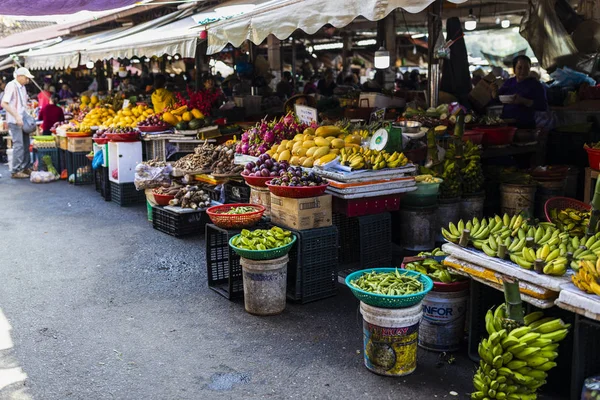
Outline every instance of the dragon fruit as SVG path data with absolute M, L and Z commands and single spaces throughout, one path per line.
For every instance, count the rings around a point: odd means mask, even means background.
M 297 134 L 304 131 L 307 125 L 297 122 L 293 113 L 289 113 L 285 117 L 271 121 L 262 120 L 259 123 L 242 134 L 241 143 L 236 148 L 236 152 L 243 154 L 248 154 L 254 156 L 258 156 L 265 153 L 272 146 L 280 143 L 286 139 L 291 139 Z

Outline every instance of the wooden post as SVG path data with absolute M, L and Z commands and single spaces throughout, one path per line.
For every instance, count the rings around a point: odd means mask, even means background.
M 433 75 L 438 75 L 433 73 L 434 68 L 439 68 L 438 60 L 435 57 L 434 48 L 436 40 L 442 29 L 442 16 L 443 0 L 436 0 L 428 9 L 428 15 L 427 19 L 428 27 L 428 44 L 429 42 L 428 51 L 428 78 L 430 82 L 428 86 L 427 93 L 430 106 L 431 105 L 437 102 L 433 99 L 437 99 L 437 95 L 434 91 L 439 91 L 438 84 L 432 84 L 431 79 Z M 435 63 L 437 67 L 433 67 Z

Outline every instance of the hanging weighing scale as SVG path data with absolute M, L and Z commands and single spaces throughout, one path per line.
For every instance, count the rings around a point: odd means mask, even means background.
M 402 152 L 402 129 L 398 126 L 388 122 L 383 124 L 383 127 L 375 131 L 370 141 L 369 148 L 373 150 L 381 151 L 384 150 L 391 154 L 395 152 L 395 151 Z

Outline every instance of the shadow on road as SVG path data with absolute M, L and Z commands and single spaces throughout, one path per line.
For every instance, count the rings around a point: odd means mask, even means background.
M 31 400 L 33 399 L 28 393 L 28 389 L 24 386 L 28 375 L 19 367 L 14 353 L 13 344 L 10 333 L 12 328 L 0 307 L 0 400 Z

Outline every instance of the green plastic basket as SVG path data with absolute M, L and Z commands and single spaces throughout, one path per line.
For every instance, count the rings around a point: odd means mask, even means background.
M 401 308 L 410 307 L 421 302 L 428 292 L 433 289 L 433 281 L 427 276 L 416 271 L 391 268 L 372 268 L 354 272 L 348 275 L 345 280 L 346 284 L 357 298 L 366 304 L 377 307 L 388 308 Z M 369 273 L 374 271 L 378 273 L 393 272 L 397 270 L 401 274 L 416 277 L 422 282 L 424 287 L 423 291 L 410 295 L 393 295 L 395 296 L 381 294 L 371 293 L 355 287 L 350 282 L 357 279 L 365 273 Z
M 293 245 L 296 241 L 296 236 L 292 234 L 292 241 L 284 246 L 272 249 L 264 250 L 248 250 L 235 247 L 232 243 L 234 239 L 241 235 L 239 234 L 232 237 L 229 241 L 229 246 L 240 256 L 252 260 L 267 260 L 279 258 L 287 255 Z

